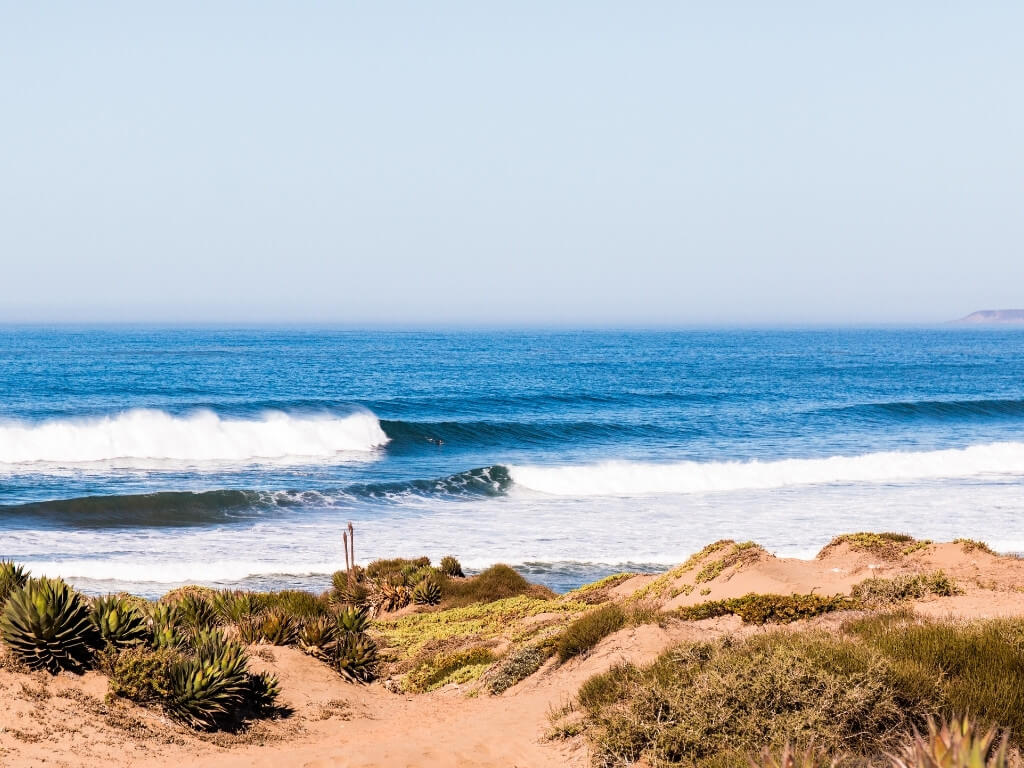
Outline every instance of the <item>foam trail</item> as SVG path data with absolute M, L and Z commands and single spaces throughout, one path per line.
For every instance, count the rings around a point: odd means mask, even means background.
M 19 465 L 38 463 L 62 466 L 109 462 L 128 467 L 149 466 L 162 462 L 193 463 L 324 458 L 343 452 L 367 452 L 389 441 L 373 413 L 359 412 L 343 416 L 325 414 L 300 416 L 271 410 L 254 419 L 227 419 L 207 410 L 176 416 L 159 410 L 137 409 L 98 418 L 50 420 L 38 423 L 18 422 L 0 422 L 0 464 Z
M 249 577 L 264 575 L 289 576 L 306 576 L 316 574 L 329 574 L 337 569 L 337 561 L 284 562 L 222 559 L 211 562 L 193 562 L 177 560 L 172 562 L 105 560 L 80 559 L 60 561 L 27 561 L 24 566 L 34 574 L 53 578 L 105 580 L 133 583 L 156 583 L 165 584 L 230 581 L 237 581 Z
M 835 483 L 872 483 L 970 477 L 989 474 L 1024 474 L 1024 443 L 1008 442 L 972 446 L 967 448 L 919 452 L 881 452 L 849 457 L 840 456 L 818 459 L 793 459 L 765 462 L 682 462 L 666 464 L 616 461 L 584 466 L 510 466 L 509 472 L 515 486 L 558 496 L 631 496 L 675 493 L 679 494 L 780 488 L 788 486 Z

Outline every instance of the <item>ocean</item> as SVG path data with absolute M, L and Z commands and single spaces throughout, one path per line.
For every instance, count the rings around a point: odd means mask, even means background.
M 1024 551 L 1024 332 L 1007 329 L 878 329 L 623 331 L 362 331 L 331 328 L 0 327 L 0 558 L 24 562 L 35 574 L 60 575 L 89 593 L 126 590 L 153 597 L 183 582 L 257 588 L 326 588 L 331 572 L 343 566 L 341 532 L 350 520 L 356 528 L 356 558 L 455 554 L 471 570 L 502 561 L 560 592 L 617 570 L 660 571 L 717 538 L 753 539 L 779 555 L 810 557 L 838 532 L 888 529 L 930 539 L 977 538 L 1002 551 Z

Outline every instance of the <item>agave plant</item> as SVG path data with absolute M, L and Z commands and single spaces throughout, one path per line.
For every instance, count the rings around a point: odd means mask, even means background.
M 247 658 L 243 648 L 238 644 L 224 640 L 220 633 L 205 633 L 195 656 L 172 666 L 169 676 L 171 693 L 165 702 L 165 707 L 172 716 L 196 729 L 212 729 L 240 716 L 240 711 L 251 692 L 250 677 L 246 672 Z
M 303 652 L 318 658 L 323 658 L 338 636 L 338 632 L 335 622 L 326 617 L 317 617 L 304 622 L 298 633 L 298 645 Z
M 216 592 L 211 599 L 211 604 L 218 619 L 223 622 L 232 623 L 237 623 L 260 612 L 262 605 L 258 596 L 253 593 L 240 590 L 224 590 Z
M 45 669 L 54 675 L 63 669 L 79 671 L 90 661 L 98 639 L 98 633 L 90 618 L 89 608 L 86 600 L 61 580 L 39 578 L 28 580 L 23 586 L 10 594 L 0 619 L 0 633 L 17 658 L 33 669 Z
M 263 672 L 258 674 L 248 674 L 248 701 L 249 707 L 253 714 L 260 716 L 270 713 L 276 706 L 276 702 L 280 692 L 280 683 L 276 676 L 268 672 Z
M 915 730 L 912 737 L 903 747 L 900 753 L 889 756 L 892 768 L 1005 768 L 1009 765 L 1008 746 L 1006 736 L 995 747 L 996 731 L 994 727 L 983 733 L 978 730 L 975 723 L 967 717 L 956 717 L 939 725 L 934 719 L 928 719 L 928 736 L 923 736 Z
M 147 639 L 148 631 L 145 620 L 136 609 L 123 598 L 116 595 L 97 598 L 92 604 L 91 619 L 98 631 L 103 644 L 119 648 L 141 643 Z
M 26 583 L 29 577 L 29 572 L 25 571 L 23 567 L 11 561 L 4 561 L 0 560 L 0 608 L 5 603 L 9 595 L 14 591 L 22 588 Z
M 364 634 L 347 634 L 336 643 L 333 665 L 342 676 L 353 682 L 370 682 L 375 678 L 377 667 L 377 646 L 370 637 Z
M 413 602 L 417 605 L 436 605 L 441 602 L 442 593 L 439 584 L 432 578 L 426 578 L 418 583 L 413 589 L 411 596 Z
M 297 624 L 293 616 L 280 609 L 271 609 L 264 614 L 260 626 L 261 639 L 273 645 L 288 645 L 295 642 L 297 634 Z
M 190 630 L 194 632 L 211 629 L 217 625 L 218 617 L 211 603 L 202 595 L 198 593 L 193 592 L 185 594 L 176 604 L 180 612 L 182 623 Z
M 255 615 L 243 619 L 237 623 L 236 627 L 239 640 L 244 643 L 250 645 L 258 643 L 263 640 L 262 629 L 263 619 L 263 615 Z
M 370 621 L 367 610 L 363 608 L 350 607 L 340 611 L 337 615 L 337 626 L 340 631 L 344 633 L 359 634 L 365 632 L 369 625 Z
M 380 611 L 388 612 L 397 610 L 409 604 L 411 597 L 411 591 L 409 587 L 403 584 L 395 584 L 389 581 L 381 581 L 376 584 L 371 600 L 372 604 Z
M 157 603 L 150 608 L 149 615 L 149 624 L 153 637 L 153 646 L 157 648 L 176 649 L 186 644 L 188 634 L 183 624 L 182 614 L 176 603 Z

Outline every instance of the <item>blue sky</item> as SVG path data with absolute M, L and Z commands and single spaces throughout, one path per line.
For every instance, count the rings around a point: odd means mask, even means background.
M 22 3 L 0 2 L 0 321 L 327 321 L 360 324 L 622 324 L 920 322 L 945 320 L 979 308 L 1024 306 L 1024 45 L 1024 3 L 617 2 L 410 3 Z

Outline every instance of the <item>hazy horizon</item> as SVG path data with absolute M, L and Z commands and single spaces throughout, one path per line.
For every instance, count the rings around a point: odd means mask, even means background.
M 333 325 L 354 328 L 556 328 L 817 327 L 944 324 L 978 310 L 1024 307 L 1024 144 L 1024 106 L 1016 96 L 1024 55 L 1017 39 L 1024 7 L 997 1 L 946 9 L 923 3 L 861 5 L 847 9 L 798 2 L 779 6 L 580 3 L 331 5 L 250 3 L 147 5 L 108 2 L 91 5 L 8 6 L 0 26 L 0 212 L 0 322 L 35 324 Z

